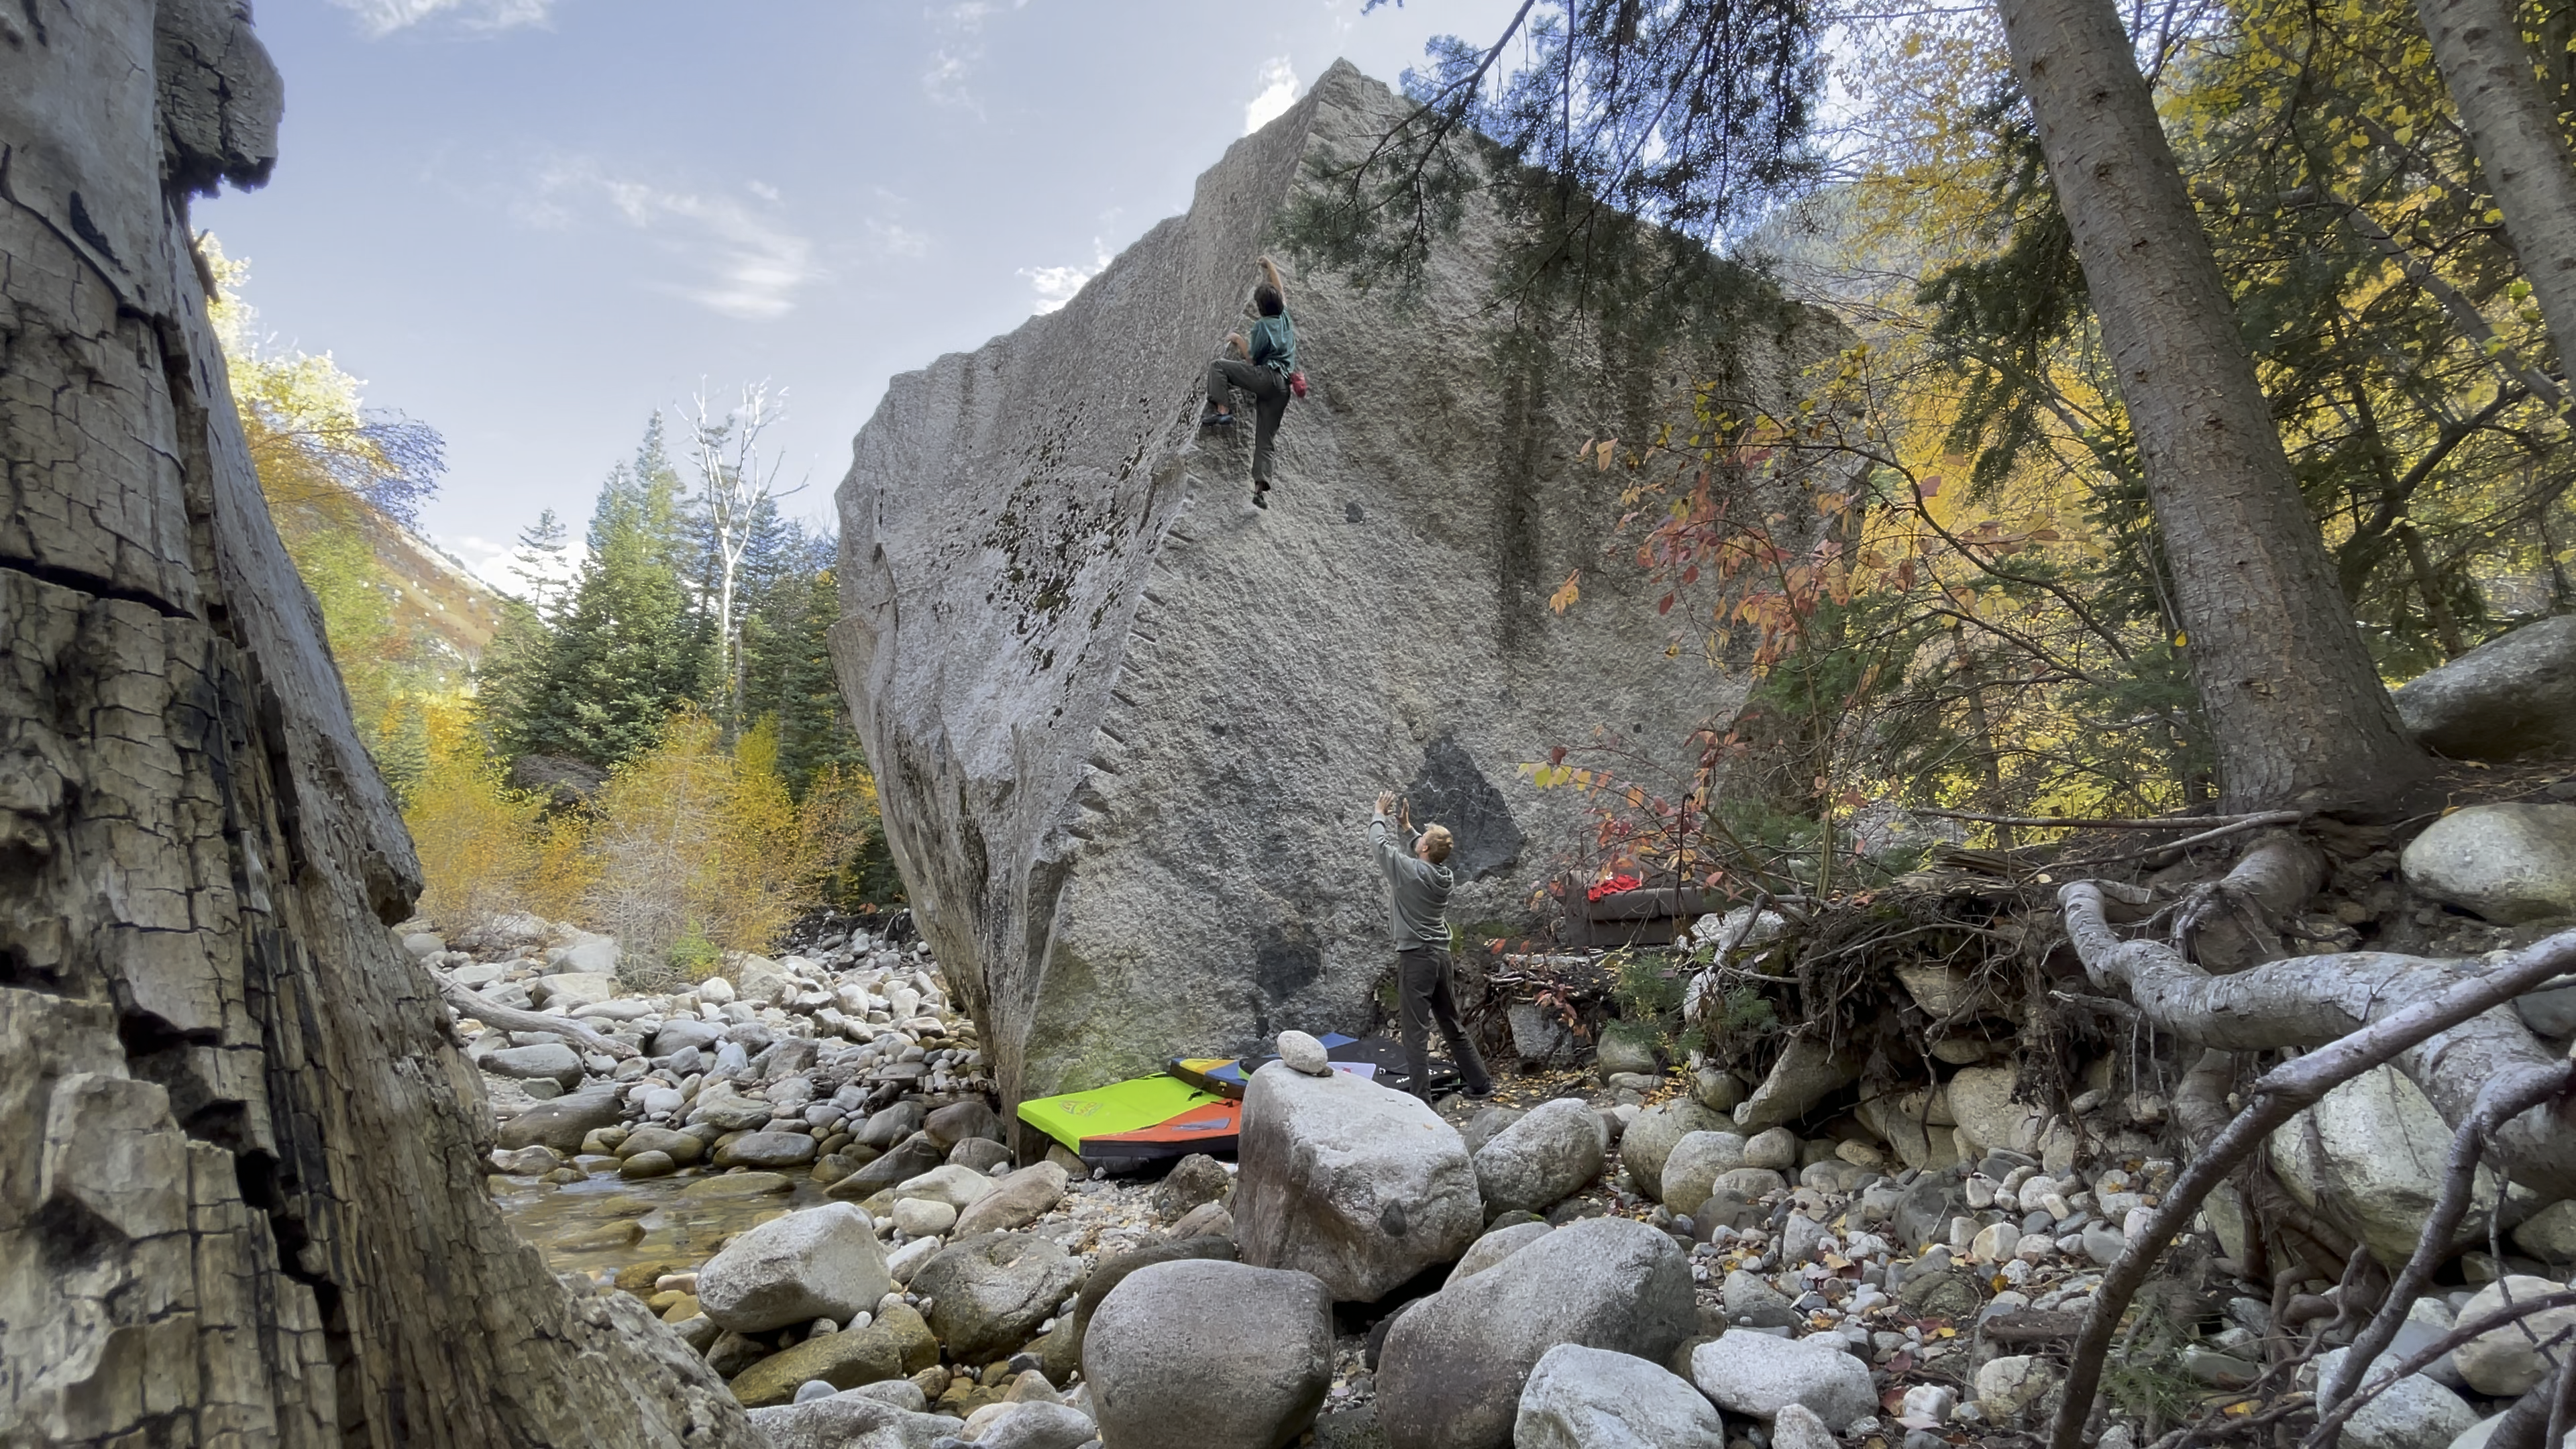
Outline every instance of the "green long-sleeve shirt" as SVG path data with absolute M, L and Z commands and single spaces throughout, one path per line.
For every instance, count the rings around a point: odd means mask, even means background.
M 1390 929 L 1392 942 L 1398 950 L 1430 945 L 1446 950 L 1450 936 L 1443 912 L 1455 882 L 1450 868 L 1415 857 L 1384 813 L 1375 813 L 1370 828 L 1371 847 L 1390 888 Z

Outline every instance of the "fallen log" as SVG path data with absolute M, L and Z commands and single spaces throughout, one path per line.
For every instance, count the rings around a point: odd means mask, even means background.
M 437 980 L 441 993 L 452 1009 L 501 1030 L 555 1034 L 619 1060 L 638 1056 L 638 1049 L 569 1018 L 505 1006 L 490 1001 L 434 969 L 429 972 Z

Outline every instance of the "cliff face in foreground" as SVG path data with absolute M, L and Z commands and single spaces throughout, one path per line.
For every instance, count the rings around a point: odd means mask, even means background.
M 878 776 L 888 837 L 924 927 L 976 1019 L 1011 1100 L 1153 1070 L 1170 1054 L 1244 1049 L 1282 1028 L 1355 1027 L 1389 955 L 1383 892 L 1364 847 L 1371 798 L 1394 787 L 1458 833 L 1456 922 L 1513 915 L 1577 826 L 1577 801 L 1531 791 L 1513 768 L 1607 725 L 1660 745 L 1734 701 L 1739 689 L 1689 653 L 1677 659 L 1623 545 L 1605 560 L 1621 479 L 1574 456 L 1595 435 L 1637 436 L 1680 381 L 1728 373 L 1776 397 L 1789 362 L 1832 345 L 1819 322 L 1730 342 L 1727 356 L 1602 359 L 1574 342 L 1542 361 L 1500 365 L 1484 306 L 1500 222 L 1478 217 L 1432 262 L 1422 305 L 1400 308 L 1325 278 L 1291 278 L 1290 299 L 1313 395 L 1290 405 L 1271 509 L 1249 506 L 1248 438 L 1196 431 L 1205 363 L 1242 317 L 1253 261 L 1315 147 L 1344 153 L 1379 136 L 1404 103 L 1341 63 L 1290 113 L 1235 145 L 1198 183 L 1193 208 L 1141 237 L 1062 310 L 892 382 L 840 487 L 842 617 L 833 635 L 839 673 Z M 1583 605 L 1560 617 L 1546 599 L 1572 569 L 1586 568 Z

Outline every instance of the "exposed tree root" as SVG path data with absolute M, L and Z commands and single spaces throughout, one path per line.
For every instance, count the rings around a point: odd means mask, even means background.
M 2453 1124 L 2470 1119 L 2488 1082 L 2557 1064 L 2504 1005 L 2576 963 L 2576 931 L 2562 932 L 2494 966 L 2369 953 L 2293 958 L 2225 977 L 2211 977 L 2161 942 L 2121 941 L 2105 920 L 2103 890 L 2080 880 L 2059 890 L 2063 920 L 2085 970 L 2096 986 L 2124 985 L 2150 1022 L 2190 1042 L 2235 1050 L 2316 1048 L 2255 1082 L 2244 1109 L 2194 1159 L 2106 1275 L 2088 1313 L 2051 1435 L 2052 1449 L 2078 1449 L 2112 1335 L 2157 1258 L 2217 1186 L 2280 1126 L 2339 1084 L 2394 1061 Z M 2562 1106 L 2517 1114 L 2496 1133 L 2496 1158 L 2518 1179 L 2559 1197 L 2576 1196 L 2576 1139 Z
M 443 996 L 460 1013 L 502 1030 L 554 1034 L 620 1060 L 637 1055 L 636 1049 L 573 1019 L 498 1005 L 480 996 L 450 978 L 433 970 Z
M 2194 888 L 2177 910 L 2174 937 L 2178 946 L 2212 974 L 2234 974 L 2282 955 L 2281 923 L 2293 918 L 2326 880 L 2324 853 L 2312 841 L 2286 830 L 2267 830 L 2221 879 Z

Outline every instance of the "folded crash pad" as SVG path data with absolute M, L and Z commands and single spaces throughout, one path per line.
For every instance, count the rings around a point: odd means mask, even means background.
M 1085 1091 L 1023 1101 L 1018 1108 L 1019 1119 L 1078 1153 L 1085 1137 L 1151 1128 L 1191 1109 L 1218 1099 L 1171 1075 L 1157 1074 Z
M 1187 1110 L 1164 1122 L 1138 1130 L 1083 1136 L 1078 1151 L 1086 1164 L 1116 1170 L 1152 1161 L 1195 1153 L 1231 1158 L 1237 1150 L 1242 1104 L 1238 1101 L 1220 1100 Z
M 1206 1057 L 1202 1058 L 1173 1058 L 1166 1067 L 1169 1074 L 1201 1090 L 1223 1094 L 1209 1074 L 1221 1068 L 1230 1068 L 1238 1065 L 1237 1059 Z

